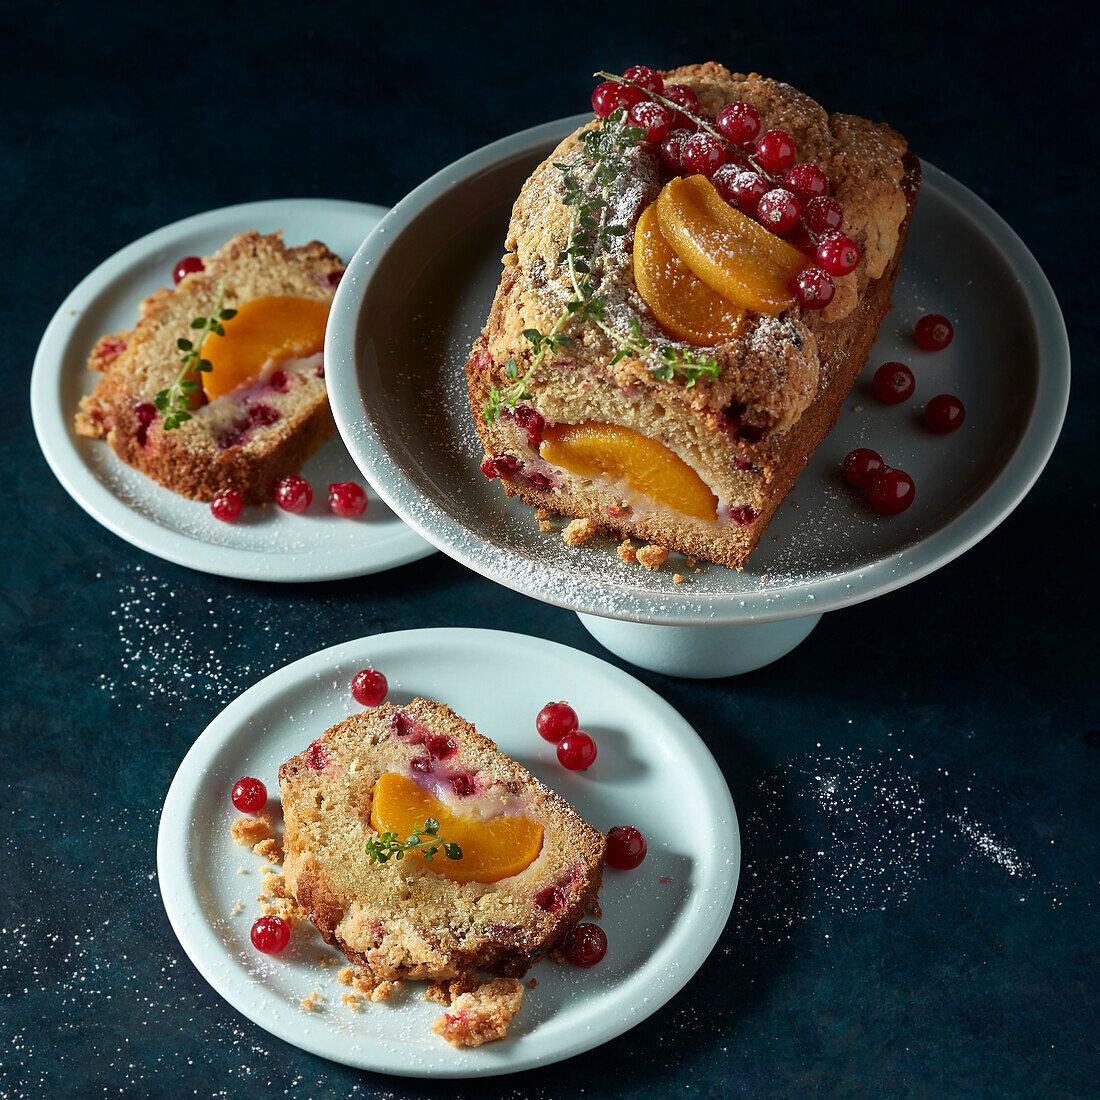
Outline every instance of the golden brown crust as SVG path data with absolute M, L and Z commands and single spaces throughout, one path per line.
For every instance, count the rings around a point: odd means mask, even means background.
M 79 435 L 105 439 L 121 459 L 167 488 L 193 499 L 209 500 L 224 488 L 237 489 L 247 505 L 273 501 L 276 482 L 297 470 L 335 430 L 319 360 L 287 371 L 286 389 L 269 387 L 243 395 L 229 395 L 193 411 L 193 418 L 172 431 L 163 431 L 159 414 L 150 420 L 148 410 L 157 392 L 171 385 L 182 369 L 176 340 L 192 336 L 191 319 L 211 313 L 224 281 L 226 309 L 265 295 L 286 294 L 330 301 L 344 264 L 317 240 L 296 248 L 286 248 L 279 233 L 264 236 L 254 231 L 236 235 L 215 254 L 204 259 L 204 270 L 187 275 L 176 288 L 161 288 L 142 302 L 136 327 L 99 338 L 87 366 L 102 373 L 92 393 L 81 400 L 74 424 Z
M 442 980 L 478 969 L 519 977 L 595 905 L 602 878 L 604 839 L 567 804 L 442 704 L 418 699 L 401 708 L 386 704 L 363 712 L 328 730 L 320 740 L 329 759 L 320 771 L 310 766 L 309 749 L 283 764 L 279 774 L 285 823 L 284 870 L 287 887 L 328 942 L 380 979 L 423 978 Z M 543 822 L 543 848 L 527 869 L 497 883 L 454 883 L 415 859 L 369 864 L 363 845 L 374 834 L 369 822 L 373 785 L 384 771 L 414 774 L 409 762 L 424 755 L 423 743 L 403 730 L 422 728 L 457 743 L 436 778 L 446 786 L 450 775 L 470 776 L 474 794 L 459 796 L 448 790 L 435 792 L 459 812 L 521 812 Z M 547 888 L 553 889 L 552 908 L 546 908 Z
M 618 538 L 632 537 L 740 569 L 808 458 L 835 421 L 844 398 L 863 365 L 886 312 L 919 187 L 920 164 L 893 129 L 847 115 L 832 115 L 794 88 L 758 76 L 731 74 L 715 62 L 671 71 L 665 81 L 690 84 L 708 111 L 742 98 L 760 111 L 762 128 L 781 126 L 793 135 L 798 157 L 823 166 L 845 211 L 844 230 L 860 244 L 863 256 L 857 271 L 841 280 L 831 309 L 816 313 L 796 307 L 776 317 L 751 314 L 741 334 L 713 352 L 721 365 L 719 378 L 690 387 L 654 379 L 648 364 L 628 357 L 611 366 L 614 346 L 591 324 L 569 332 L 573 342 L 561 352 L 548 355 L 527 384 L 532 399 L 523 401 L 551 424 L 592 420 L 624 425 L 660 441 L 696 470 L 720 500 L 719 523 L 698 520 L 654 505 L 602 480 L 577 477 L 543 461 L 531 436 L 508 410 L 490 425 L 482 414 L 491 389 L 509 386 L 503 367 L 513 357 L 523 372 L 533 356 L 523 328 L 549 329 L 557 315 L 554 281 L 565 277 L 553 268 L 569 218 L 557 195 L 557 160 L 576 155 L 577 135 L 571 135 L 526 182 L 514 209 L 503 275 L 485 327 L 466 364 L 471 408 L 487 455 L 510 455 L 510 465 L 497 471 L 507 494 L 574 519 L 588 518 Z M 615 215 L 630 226 L 659 189 L 659 171 L 639 152 Z M 628 250 L 626 256 L 609 258 L 601 293 L 632 308 L 643 324 L 655 324 L 635 292 Z

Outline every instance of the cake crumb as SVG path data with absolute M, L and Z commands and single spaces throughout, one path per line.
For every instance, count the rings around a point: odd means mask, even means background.
M 796 508 L 798 507 L 798 503 L 797 500 L 791 500 L 790 502 L 790 506 Z
M 266 915 L 274 915 L 284 919 L 293 930 L 297 923 L 307 919 L 307 914 L 297 903 L 295 899 L 287 895 L 282 874 L 264 868 L 260 894 L 257 899 L 261 904 L 261 914 Z
M 318 965 L 322 967 L 327 967 L 335 965 L 341 961 L 341 960 L 336 957 L 329 955 L 322 955 L 318 961 Z
M 682 583 L 683 579 L 682 575 L 677 573 L 673 575 L 673 582 L 677 584 Z
M 243 911 L 244 907 L 243 903 L 238 900 L 234 905 L 231 911 L 231 915 L 235 916 L 236 915 Z
M 358 993 L 342 994 L 341 1000 L 343 1004 L 350 1008 L 353 1012 L 358 1013 L 361 1011 L 361 1007 Z
M 537 978 L 531 978 L 527 985 L 528 989 L 533 989 L 538 986 L 538 982 Z
M 637 550 L 637 560 L 645 569 L 650 571 L 657 570 L 667 560 L 669 551 L 664 547 L 650 544 Z
M 277 841 L 273 838 L 268 838 L 253 846 L 253 852 L 262 857 L 271 863 L 279 865 L 282 861 L 282 850 Z
M 452 1011 L 443 1014 L 433 1022 L 432 1030 L 456 1047 L 475 1047 L 505 1038 L 509 1024 L 519 1010 L 524 992 L 524 984 L 515 978 L 495 978 L 478 986 L 474 991 L 462 993 L 452 1003 Z
M 626 562 L 634 562 L 636 559 L 636 551 L 630 539 L 626 538 L 618 547 L 617 554 L 620 559 Z
M 423 999 L 435 1002 L 445 1006 L 453 1004 L 454 1000 L 463 994 L 472 992 L 477 989 L 480 984 L 480 980 L 474 973 L 465 973 L 452 978 L 431 984 L 426 992 L 421 995 Z
M 242 816 L 233 821 L 230 827 L 231 836 L 236 845 L 252 847 L 271 837 L 272 833 L 269 823 L 261 818 L 247 817 Z
M 863 406 L 861 404 L 853 406 L 853 411 L 857 413 L 863 411 Z
M 701 568 L 698 567 L 694 569 L 694 573 L 698 574 L 702 572 Z
M 342 984 L 351 986 L 359 993 L 366 995 L 371 1002 L 378 1003 L 387 1000 L 403 987 L 403 981 L 379 980 L 367 967 L 357 966 L 345 966 L 338 972 L 337 977 Z
M 547 520 L 540 520 L 538 523 L 539 530 L 543 532 L 549 532 L 553 530 L 553 524 Z
M 562 539 L 567 545 L 575 547 L 581 545 L 590 539 L 598 530 L 597 524 L 589 518 L 571 520 L 562 531 Z
M 323 999 L 319 993 L 313 992 L 300 1001 L 301 1008 L 307 1011 L 316 1011 Z
M 237 874 L 247 874 L 248 872 L 244 866 L 240 865 L 237 869 Z
M 536 512 L 536 517 L 540 520 L 546 520 L 551 518 L 552 513 L 544 507 L 539 507 Z
M 696 566 L 697 562 L 697 558 L 691 555 L 688 555 L 686 561 L 689 568 Z

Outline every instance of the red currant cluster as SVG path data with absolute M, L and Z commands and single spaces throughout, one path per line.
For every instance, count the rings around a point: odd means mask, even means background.
M 793 138 L 784 130 L 774 128 L 761 134 L 759 112 L 750 104 L 741 101 L 724 106 L 715 117 L 703 112 L 695 91 L 682 84 L 665 85 L 659 72 L 644 66 L 633 66 L 619 77 L 598 85 L 591 98 L 596 116 L 604 118 L 621 109 L 628 123 L 644 131 L 644 142 L 658 146 L 663 163 L 675 174 L 701 174 L 709 178 L 725 201 L 813 258 L 818 266 L 802 270 L 793 289 L 798 301 L 807 309 L 824 309 L 836 294 L 833 278 L 847 275 L 857 267 L 861 254 L 857 244 L 839 230 L 844 220 L 842 207 L 828 195 L 829 179 L 817 165 L 796 162 Z
M 368 497 L 365 489 L 353 482 L 338 482 L 329 485 L 329 508 L 334 514 L 346 518 L 357 518 L 365 512 L 368 504 Z M 311 484 L 304 478 L 297 475 L 288 475 L 275 486 L 275 501 L 280 508 L 290 513 L 301 514 L 311 505 L 313 496 Z M 211 500 L 210 509 L 215 518 L 227 523 L 232 523 L 239 517 L 243 508 L 243 498 L 236 489 L 224 489 Z

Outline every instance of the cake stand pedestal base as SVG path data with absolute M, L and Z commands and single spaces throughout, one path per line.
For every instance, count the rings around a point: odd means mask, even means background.
M 600 644 L 625 661 L 651 671 L 687 678 L 715 678 L 737 675 L 759 669 L 785 656 L 808 636 L 821 618 L 820 614 L 779 621 L 730 626 L 673 626 L 638 623 L 578 613 L 581 623 Z

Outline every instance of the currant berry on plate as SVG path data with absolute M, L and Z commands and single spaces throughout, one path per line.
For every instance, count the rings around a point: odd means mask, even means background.
M 566 934 L 562 946 L 565 957 L 575 965 L 585 968 L 593 967 L 605 957 L 607 949 L 607 937 L 599 926 L 588 922 L 584 922 L 577 925 Z
M 210 510 L 214 517 L 222 522 L 231 523 L 239 517 L 243 507 L 243 500 L 240 493 L 234 489 L 223 489 L 210 501 Z
M 306 479 L 298 475 L 289 475 L 276 484 L 275 497 L 277 505 L 284 510 L 295 514 L 299 514 L 305 511 L 312 501 L 312 487 Z
M 647 843 L 643 834 L 637 829 L 631 826 L 615 826 L 607 834 L 605 857 L 606 862 L 615 869 L 628 870 L 636 868 L 644 860 L 647 853 Z
M 877 398 L 887 404 L 896 404 L 906 400 L 913 394 L 915 387 L 915 379 L 913 373 L 909 367 L 899 362 L 887 362 L 878 368 L 873 377 L 873 390 Z
M 594 741 L 587 733 L 577 730 L 566 735 L 557 744 L 557 755 L 560 763 L 568 770 L 577 771 L 585 770 L 590 767 L 597 757 L 597 748 Z
M 842 474 L 848 483 L 858 488 L 866 488 L 873 476 L 883 469 L 885 464 L 878 452 L 868 448 L 856 448 L 847 454 L 842 464 Z
M 251 940 L 255 948 L 264 954 L 277 954 L 286 948 L 290 938 L 290 927 L 286 920 L 280 917 L 268 914 L 257 919 L 251 928 Z
M 867 499 L 872 508 L 884 515 L 896 515 L 906 510 L 912 503 L 915 496 L 915 485 L 910 475 L 899 469 L 885 467 L 880 471 L 873 475 L 867 486 Z
M 236 809 L 243 813 L 255 813 L 263 808 L 267 800 L 267 791 L 263 782 L 253 777 L 241 777 L 232 788 L 231 800 Z
M 197 256 L 189 256 L 183 258 L 177 262 L 173 270 L 173 282 L 178 285 L 188 274 L 205 270 L 203 260 Z
M 369 668 L 365 668 L 356 673 L 352 681 L 352 693 L 355 700 L 363 706 L 370 707 L 377 706 L 383 702 L 388 691 L 388 683 L 386 677 L 379 671 Z
M 335 514 L 347 518 L 355 518 L 361 516 L 367 508 L 368 498 L 366 491 L 356 483 L 350 481 L 330 484 L 329 489 L 329 502 L 330 508 Z
M 575 733 L 578 729 L 578 718 L 575 711 L 567 702 L 551 702 L 542 708 L 536 718 L 536 730 L 545 741 L 558 744 L 565 736 Z
M 937 434 L 946 434 L 954 431 L 961 426 L 965 418 L 965 409 L 963 404 L 956 396 L 948 394 L 941 394 L 932 398 L 925 407 L 924 416 L 926 424 L 931 431 Z
M 943 350 L 951 343 L 953 336 L 953 327 L 950 321 L 942 315 L 931 314 L 923 317 L 917 322 L 914 333 L 915 341 L 922 350 L 929 351 L 936 351 Z

